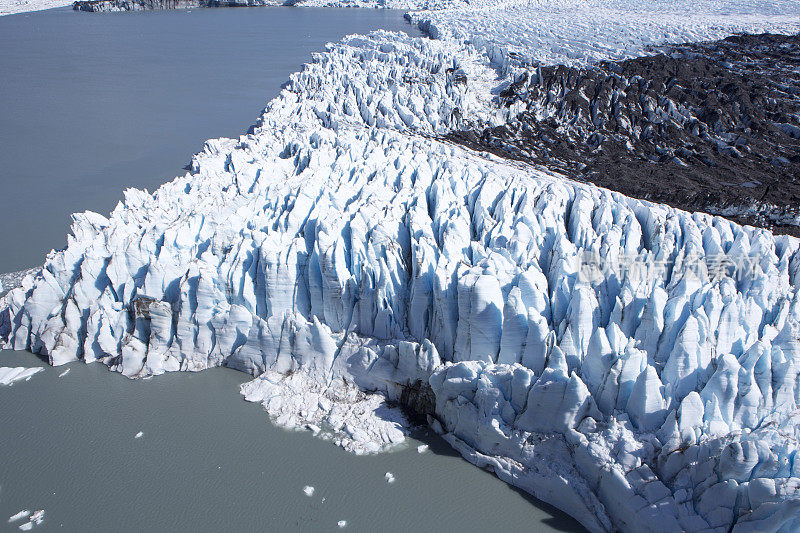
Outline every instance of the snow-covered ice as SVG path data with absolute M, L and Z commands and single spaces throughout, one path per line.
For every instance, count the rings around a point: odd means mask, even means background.
M 71 5 L 73 1 L 63 0 L 0 0 L 0 16 L 49 9 Z
M 268 106 L 253 132 L 238 139 L 211 139 L 193 160 L 190 171 L 151 194 L 130 188 L 109 217 L 89 212 L 75 215 L 66 249 L 50 254 L 41 272 L 26 277 L 0 304 L 0 334 L 9 347 L 45 354 L 52 364 L 99 361 L 131 378 L 225 365 L 257 376 L 241 388 L 246 399 L 261 403 L 277 425 L 318 428 L 318 434 L 360 454 L 379 451 L 403 441 L 409 424 L 397 403 L 429 416 L 430 425 L 467 459 L 572 515 L 591 531 L 793 530 L 800 527 L 800 465 L 797 461 L 800 360 L 800 241 L 718 218 L 640 201 L 539 169 L 473 152 L 434 138 L 453 129 L 502 123 L 513 110 L 497 108 L 492 97 L 515 72 L 538 61 L 588 62 L 644 53 L 649 44 L 720 37 L 743 29 L 798 30 L 797 3 L 731 2 L 620 2 L 611 9 L 591 2 L 471 4 L 411 16 L 438 39 L 430 40 L 383 32 L 345 38 L 314 58 Z
M 662 45 L 721 39 L 735 33 L 759 33 L 767 31 L 778 33 L 797 33 L 800 9 L 796 0 L 779 0 L 772 2 L 759 2 L 752 0 L 693 1 L 689 0 L 623 0 L 615 3 L 598 0 L 473 0 L 469 2 L 453 2 L 450 9 L 420 11 L 411 13 L 409 18 L 437 38 L 458 40 L 483 49 L 496 65 L 504 67 L 512 66 L 546 64 L 584 65 L 604 60 L 619 60 L 641 56 Z
M 30 368 L 20 367 L 0 367 L 0 385 L 10 385 L 17 381 L 28 380 L 35 374 L 43 370 L 43 367 L 34 367 Z

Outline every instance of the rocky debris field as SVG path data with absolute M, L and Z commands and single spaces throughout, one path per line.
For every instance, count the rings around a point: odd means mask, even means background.
M 800 235 L 800 50 L 800 36 L 764 34 L 735 36 L 715 42 L 674 46 L 657 55 L 615 62 L 603 62 L 594 67 L 545 66 L 528 68 L 498 94 L 501 105 L 522 110 L 507 124 L 478 131 L 466 130 L 450 132 L 449 139 L 472 148 L 483 149 L 505 157 L 542 164 L 581 181 L 586 181 L 636 197 L 660 202 L 691 211 L 701 210 L 727 216 L 739 222 L 766 227 L 778 233 Z

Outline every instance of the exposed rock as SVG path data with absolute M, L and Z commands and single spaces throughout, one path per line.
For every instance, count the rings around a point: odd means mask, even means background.
M 479 131 L 460 131 L 449 134 L 448 139 L 506 157 L 541 164 L 580 179 L 639 198 L 662 202 L 687 210 L 702 210 L 743 222 L 772 229 L 778 233 L 800 234 L 800 36 L 764 35 L 733 36 L 722 41 L 673 47 L 658 55 L 617 62 L 603 62 L 594 67 L 549 66 L 524 70 L 499 95 L 500 103 L 516 114 L 508 124 Z

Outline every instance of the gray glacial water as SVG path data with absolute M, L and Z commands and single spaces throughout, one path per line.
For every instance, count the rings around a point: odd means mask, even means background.
M 45 370 L 0 392 L 0 530 L 18 530 L 6 519 L 21 510 L 45 509 L 45 522 L 33 531 L 336 531 L 338 520 L 347 520 L 347 531 L 573 531 L 580 527 L 569 517 L 528 497 L 460 458 L 438 437 L 419 435 L 432 449 L 418 455 L 415 439 L 404 449 L 376 456 L 356 457 L 305 432 L 290 432 L 274 427 L 260 406 L 244 402 L 237 387 L 250 377 L 228 369 L 166 375 L 150 380 L 130 381 L 97 365 L 72 364 L 66 377 L 30 353 L 1 351 L 0 366 L 46 366 Z M 69 213 L 85 209 L 108 212 L 128 186 L 153 188 L 176 175 L 207 138 L 236 135 L 246 130 L 286 78 L 327 41 L 377 28 L 410 30 L 396 11 L 237 8 L 126 14 L 83 14 L 62 10 L 0 18 L 0 180 L 3 208 L 0 212 L 0 273 L 41 263 L 45 251 L 64 245 Z M 305 484 L 317 488 L 312 499 L 302 494 Z M 390 471 L 397 480 L 390 486 L 383 478 Z
M 355 456 L 306 432 L 291 432 L 273 426 L 260 405 L 244 402 L 237 389 L 249 377 L 224 367 L 193 374 L 175 373 L 133 382 L 97 364 L 76 363 L 53 369 L 28 352 L 0 352 L 3 366 L 46 366 L 44 371 L 0 391 L 0 530 L 8 526 L 5 520 L 22 509 L 45 509 L 45 522 L 33 531 L 117 532 L 136 531 L 334 531 L 339 520 L 347 520 L 347 531 L 573 531 L 579 527 L 567 516 L 534 500 L 458 457 L 444 441 L 434 436 L 411 440 L 404 449 L 374 456 Z M 421 455 L 415 447 L 425 441 L 431 448 Z M 305 485 L 316 487 L 311 499 L 302 492 Z M 389 485 L 384 478 L 386 471 L 394 474 L 396 481 Z M 68 367 L 68 375 L 58 377 Z

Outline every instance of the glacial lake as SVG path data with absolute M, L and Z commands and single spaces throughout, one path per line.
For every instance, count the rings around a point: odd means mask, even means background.
M 354 456 L 305 432 L 293 432 L 273 427 L 260 405 L 245 403 L 237 388 L 251 377 L 229 369 L 164 375 L 150 380 L 131 381 L 100 366 L 77 363 L 55 369 L 28 352 L 1 351 L 0 366 L 45 366 L 28 381 L 0 388 L 0 530 L 19 531 L 6 519 L 21 510 L 45 509 L 45 521 L 33 531 L 105 532 L 144 531 L 338 531 L 337 521 L 347 520 L 347 531 L 576 531 L 581 527 L 568 516 L 511 487 L 460 458 L 438 436 L 422 434 L 397 451 L 374 456 Z M 329 41 L 379 28 L 412 32 L 399 12 L 341 9 L 239 8 L 111 14 L 75 13 L 68 9 L 0 17 L 0 181 L 3 203 L 0 238 L 0 273 L 40 265 L 47 250 L 64 246 L 70 213 L 87 209 L 107 214 L 130 185 L 151 190 L 176 175 L 207 138 L 243 134 L 291 73 Z M 307 484 L 316 487 L 311 499 L 302 492 Z M 416 445 L 429 443 L 429 452 L 417 454 Z M 387 485 L 384 473 L 392 471 L 397 481 Z

